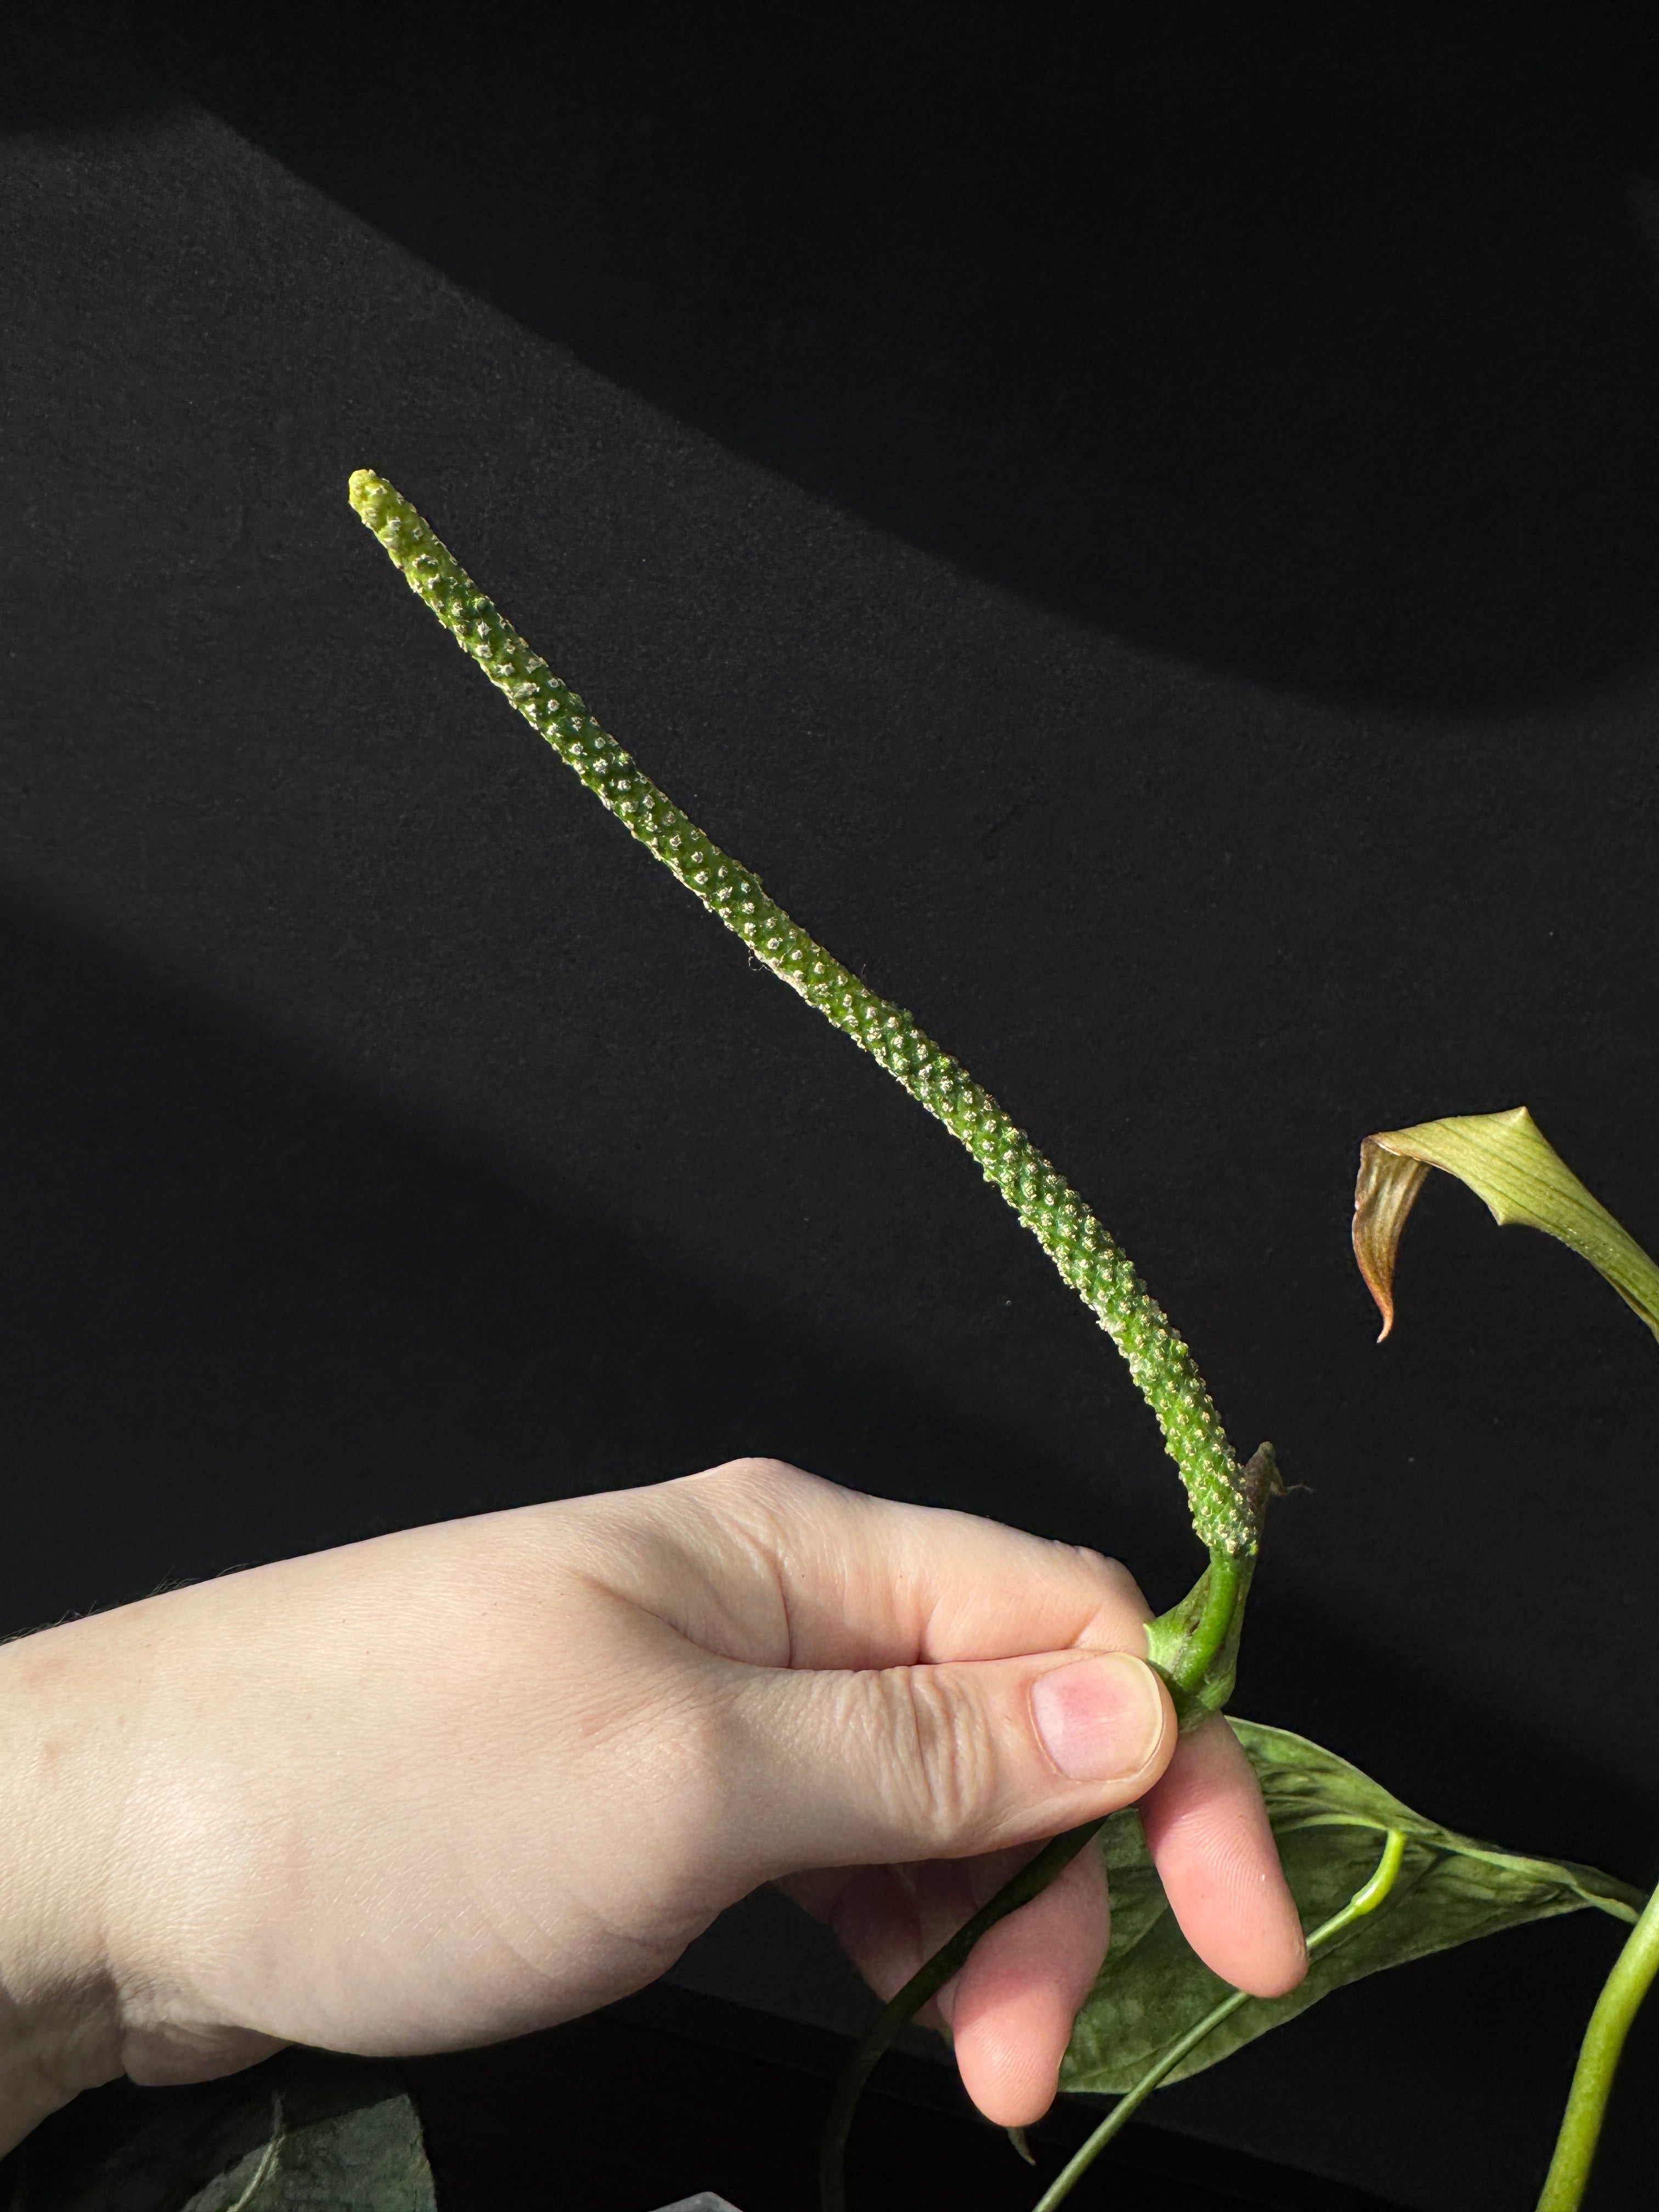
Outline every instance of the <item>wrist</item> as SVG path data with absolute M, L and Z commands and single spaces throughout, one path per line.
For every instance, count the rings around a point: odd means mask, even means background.
M 88 1982 L 77 1988 L 59 1986 L 19 1994 L 0 1989 L 0 2155 L 14 2148 L 46 2119 L 83 2091 L 120 2075 L 119 2028 L 108 1995 Z
M 0 1649 L 0 2151 L 7 2150 L 82 2090 L 113 2078 L 122 2072 L 120 2005 L 100 1923 L 101 1900 L 106 1893 L 101 1811 L 91 1779 L 99 1768 L 98 1716 L 81 1713 L 75 1625 L 32 1636 Z

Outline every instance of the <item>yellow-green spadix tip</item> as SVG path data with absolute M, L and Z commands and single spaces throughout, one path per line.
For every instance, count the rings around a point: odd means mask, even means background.
M 378 529 L 388 505 L 396 502 L 398 496 L 391 485 L 372 470 L 360 469 L 352 473 L 349 484 L 349 498 L 354 511 L 371 529 Z

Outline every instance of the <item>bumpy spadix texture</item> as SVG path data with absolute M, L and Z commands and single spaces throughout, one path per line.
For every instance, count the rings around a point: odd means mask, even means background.
M 386 481 L 363 470 L 350 478 L 350 502 L 418 595 L 531 725 L 611 812 L 776 975 L 869 1053 L 967 1148 L 1115 1343 L 1156 1416 L 1188 1492 L 1196 1532 L 1207 1547 L 1237 1555 L 1255 1550 L 1259 1515 L 1207 1390 L 1188 1350 L 1126 1256 L 1073 1188 L 968 1072 L 921 1030 L 908 1012 L 870 990 L 783 912 L 750 871 L 720 849 L 662 793 L 474 584 L 414 508 Z

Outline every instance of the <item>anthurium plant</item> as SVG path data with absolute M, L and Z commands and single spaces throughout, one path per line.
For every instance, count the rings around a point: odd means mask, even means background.
M 821 2160 L 822 2212 L 845 2212 L 843 2150 L 859 2094 L 882 2053 L 998 1920 L 1032 1899 L 1081 1850 L 1103 1853 L 1114 1904 L 1111 1954 L 1074 2022 L 1061 2087 L 1115 2098 L 1107 2117 L 1040 2199 L 1036 2212 L 1054 2212 L 1095 2157 L 1158 2087 L 1206 2069 L 1349 1982 L 1510 1926 L 1591 1907 L 1631 1929 L 1589 2022 L 1538 2212 L 1570 2212 L 1581 2203 L 1626 2032 L 1659 1966 L 1659 1900 L 1589 1867 L 1510 1852 L 1438 1826 L 1331 1752 L 1288 1732 L 1235 1717 L 1231 1723 L 1255 1768 L 1307 1936 L 1310 1970 L 1291 1994 L 1267 2001 L 1227 1987 L 1189 1949 L 1170 1911 L 1133 1808 L 1052 1839 L 883 2008 L 846 2070 L 830 2112 Z M 987 1091 L 902 1007 L 878 994 L 794 922 L 744 864 L 714 843 L 653 781 L 480 591 L 416 511 L 384 478 L 362 470 L 350 481 L 350 503 L 428 608 L 605 808 L 773 973 L 884 1066 L 969 1152 L 1117 1346 L 1179 1472 L 1206 1563 L 1188 1595 L 1147 1628 L 1148 1656 L 1164 1675 L 1184 1728 L 1224 1710 L 1232 1692 L 1244 1610 L 1271 1502 L 1282 1489 L 1271 1444 L 1238 1455 L 1187 1345 L 1088 1203 Z M 428 2212 L 434 2200 L 412 2112 L 383 2072 L 319 2081 L 307 2054 L 292 2054 L 246 2080 L 195 2093 L 98 2167 L 27 2187 L 30 2212 L 121 2203 L 220 2212 L 333 2206 Z M 1355 1200 L 1353 1250 L 1390 1333 L 1396 1253 L 1413 1205 L 1432 1170 L 1453 1175 L 1485 1201 L 1499 1224 L 1522 1223 L 1558 1238 L 1595 1267 L 1640 1320 L 1659 1337 L 1659 1268 L 1561 1161 L 1523 1107 L 1379 1133 L 1364 1139 Z
M 1158 2086 L 1206 2069 L 1344 1984 L 1375 1972 L 1529 1920 L 1594 1907 L 1632 1928 L 1590 2022 L 1538 2212 L 1568 2212 L 1581 2202 L 1624 2035 L 1659 1964 L 1659 1902 L 1594 1869 L 1505 1851 L 1437 1826 L 1333 1753 L 1287 1732 L 1237 1719 L 1232 1723 L 1256 1771 L 1308 1937 L 1311 1968 L 1297 1990 L 1273 2001 L 1229 1990 L 1189 1951 L 1168 1909 L 1133 1809 L 1053 1839 L 886 2006 L 853 2059 L 835 2099 L 820 2168 L 823 2212 L 844 2212 L 842 2150 L 858 2094 L 883 2050 L 962 1963 L 985 1929 L 1036 1895 L 1081 1850 L 1103 1852 L 1115 1904 L 1110 1956 L 1074 2025 L 1061 2086 L 1117 2097 L 1104 2122 L 1042 2197 L 1037 2212 L 1052 2212 L 1103 2146 Z M 1179 1472 L 1206 1563 L 1188 1596 L 1148 1627 L 1148 1656 L 1166 1678 L 1185 1727 L 1224 1708 L 1231 1694 L 1244 1610 L 1271 1501 L 1281 1486 L 1271 1445 L 1238 1455 L 1187 1345 L 1084 1198 L 981 1085 L 901 1006 L 876 994 L 790 917 L 743 863 L 718 846 L 660 789 L 477 587 L 417 512 L 381 477 L 360 470 L 350 480 L 349 501 L 410 586 L 540 737 L 614 816 L 771 971 L 883 1066 L 970 1154 L 1119 1349 Z M 1659 1336 L 1659 1268 L 1572 1174 L 1523 1108 L 1376 1133 L 1363 1144 L 1352 1228 L 1356 1258 L 1390 1331 L 1395 1255 L 1413 1202 L 1431 1170 L 1452 1174 L 1486 1201 L 1498 1223 L 1522 1223 L 1558 1237 L 1595 1267 L 1645 1324 Z

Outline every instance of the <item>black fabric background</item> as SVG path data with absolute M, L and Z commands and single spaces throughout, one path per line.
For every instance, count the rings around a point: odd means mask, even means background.
M 967 1060 L 1093 1200 L 1192 1341 L 1241 1445 L 1272 1435 L 1292 1481 L 1253 1603 L 1240 1709 L 1320 1736 L 1442 1820 L 1647 1880 L 1659 1873 L 1655 1346 L 1588 1269 L 1431 1186 L 1407 1246 L 1398 1338 L 1382 1351 L 1346 1247 L 1355 1146 L 1366 1130 L 1521 1102 L 1638 1237 L 1657 1241 L 1655 709 L 1659 672 L 1659 347 L 1655 46 L 1613 14 L 1174 6 L 1156 10 L 489 5 L 465 10 L 63 4 L 9 10 L 3 39 L 4 1122 L 6 1629 L 376 1530 L 773 1451 L 860 1487 L 963 1506 L 1120 1552 L 1165 1604 L 1195 1570 L 1177 1488 L 1111 1352 L 970 1166 L 880 1073 L 748 962 L 548 757 L 414 604 L 344 504 L 352 467 L 388 473 L 647 769 L 817 933 Z M 1529 2203 L 1613 1927 L 1572 1920 L 1371 1983 L 1158 2104 L 1158 2119 L 1437 2212 Z M 761 1905 L 701 1948 L 691 1981 L 823 2020 L 847 2001 L 815 1932 Z M 1638 2201 L 1644 2034 L 1594 2201 Z

